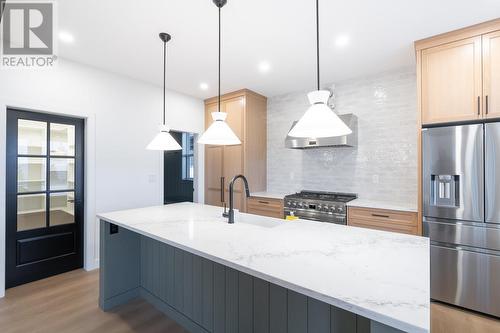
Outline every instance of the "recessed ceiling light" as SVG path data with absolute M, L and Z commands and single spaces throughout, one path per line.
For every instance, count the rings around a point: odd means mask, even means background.
M 209 87 L 207 83 L 202 82 L 199 86 L 201 90 L 208 90 Z
M 64 42 L 65 43 L 73 43 L 74 41 L 74 36 L 70 33 L 66 31 L 60 31 L 58 35 L 60 41 Z
M 270 71 L 271 67 L 270 63 L 266 61 L 262 61 L 258 64 L 258 68 L 259 72 L 264 73 L 266 73 Z
M 344 47 L 349 44 L 350 40 L 349 36 L 347 35 L 341 35 L 337 37 L 335 41 L 335 45 L 340 48 L 343 47 Z

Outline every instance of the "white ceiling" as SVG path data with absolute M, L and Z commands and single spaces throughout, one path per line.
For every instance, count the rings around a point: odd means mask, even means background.
M 211 0 L 58 0 L 59 28 L 74 35 L 75 43 L 58 45 L 60 56 L 158 85 L 162 83 L 162 44 L 158 37 L 160 30 L 173 35 L 168 52 L 168 88 L 202 98 L 216 95 L 217 75 L 217 9 Z M 381 72 L 414 64 L 413 41 L 433 35 L 500 17 L 500 0 L 320 0 L 321 34 L 321 75 L 323 83 L 337 82 L 347 79 Z M 222 91 L 227 92 L 241 88 L 248 88 L 268 96 L 294 91 L 313 89 L 315 85 L 315 0 L 229 0 L 223 11 L 223 42 Z M 350 43 L 342 48 L 335 47 L 335 39 L 344 33 L 350 37 Z M 272 67 L 266 75 L 258 71 L 258 63 L 262 61 L 268 61 Z M 200 82 L 208 82 L 209 88 L 205 92 L 200 89 Z

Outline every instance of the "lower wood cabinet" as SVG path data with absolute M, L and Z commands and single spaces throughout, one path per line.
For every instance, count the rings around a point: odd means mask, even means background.
M 282 199 L 267 198 L 261 197 L 251 197 L 247 199 L 247 213 L 252 214 L 271 217 L 280 218 L 284 218 L 284 211 L 283 204 L 284 204 Z
M 390 210 L 359 207 L 348 207 L 348 225 L 357 227 L 361 227 L 386 231 L 397 232 L 401 233 L 418 235 L 419 233 L 417 214 L 416 212 Z

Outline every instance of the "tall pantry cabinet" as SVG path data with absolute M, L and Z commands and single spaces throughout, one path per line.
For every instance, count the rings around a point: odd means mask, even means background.
M 226 146 L 205 146 L 205 203 L 210 205 L 221 206 L 225 203 L 229 206 L 229 183 L 234 176 L 242 174 L 248 179 L 250 191 L 255 192 L 266 190 L 266 169 L 267 133 L 266 129 L 267 101 L 266 97 L 246 89 L 238 91 L 221 96 L 221 111 L 228 113 L 226 121 L 241 141 L 242 145 Z M 246 198 L 242 181 L 238 179 L 234 187 L 234 205 L 236 209 L 246 213 Z M 210 127 L 212 120 L 211 112 L 217 112 L 217 97 L 205 100 L 205 128 Z

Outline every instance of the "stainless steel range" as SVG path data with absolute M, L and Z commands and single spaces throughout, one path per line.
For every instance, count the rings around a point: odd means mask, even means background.
M 301 191 L 301 192 L 285 196 L 284 201 L 284 209 L 285 217 L 288 215 L 294 215 L 302 219 L 306 219 L 310 220 L 340 224 L 347 224 L 347 210 L 346 203 L 357 198 L 357 194 L 345 193 L 324 192 L 312 191 Z

